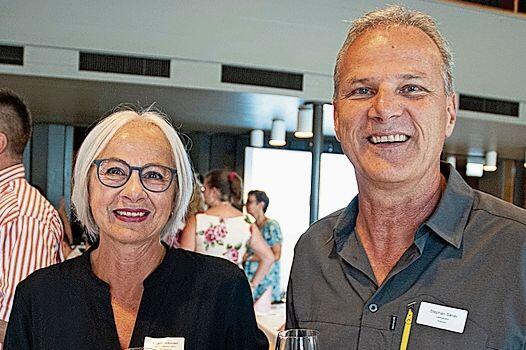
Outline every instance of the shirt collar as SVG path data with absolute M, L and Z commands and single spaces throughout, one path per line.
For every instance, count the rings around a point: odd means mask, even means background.
M 19 163 L 14 165 L 13 165 L 4 169 L 0 170 L 0 187 L 1 187 L 11 181 L 16 179 L 25 178 L 25 172 L 23 164 Z
M 342 211 L 337 220 L 335 226 L 333 230 L 333 235 L 338 251 L 342 248 L 348 237 L 354 230 L 358 213 L 359 207 L 358 202 L 359 195 L 356 195 L 346 208 Z
M 473 191 L 460 175 L 450 164 L 441 162 L 441 173 L 446 178 L 447 184 L 445 190 L 437 207 L 431 216 L 423 223 L 444 240 L 458 249 L 462 241 L 463 232 L 470 214 L 474 199 L 474 195 Z M 333 236 L 337 249 L 340 250 L 349 237 L 354 231 L 359 208 L 358 203 L 358 194 L 343 211 L 339 216 L 333 230 Z
M 165 279 L 172 275 L 174 263 L 177 253 L 175 249 L 171 249 L 166 243 L 161 242 L 164 248 L 166 253 L 159 266 L 156 267 L 145 279 L 143 283 L 145 288 L 150 288 L 164 283 Z M 79 277 L 81 280 L 89 282 L 88 284 L 98 288 L 102 288 L 109 291 L 110 285 L 95 275 L 91 262 L 91 253 L 98 248 L 99 242 L 98 240 L 93 244 L 91 245 L 89 249 L 78 258 L 80 261 L 79 267 L 80 272 Z
M 461 244 L 464 230 L 470 214 L 474 199 L 474 191 L 462 178 L 460 174 L 448 163 L 441 163 L 441 172 L 447 181 L 447 186 L 436 209 L 424 224 L 430 228 L 444 240 L 458 249 Z

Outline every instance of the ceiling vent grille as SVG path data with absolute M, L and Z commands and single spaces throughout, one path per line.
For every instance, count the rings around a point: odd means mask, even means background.
M 474 96 L 460 94 L 459 99 L 459 109 L 463 110 L 495 114 L 513 117 L 519 117 L 519 103 L 511 101 L 501 100 L 487 98 Z
M 226 65 L 222 65 L 221 78 L 221 82 L 228 83 L 267 87 L 301 91 L 303 90 L 303 74 L 259 69 Z
M 79 70 L 86 71 L 126 74 L 157 77 L 170 77 L 170 60 L 157 59 L 137 57 L 116 55 L 98 54 L 96 53 L 80 52 L 79 59 Z
M 24 47 L 3 45 L 0 45 L 0 64 L 19 65 L 24 65 Z

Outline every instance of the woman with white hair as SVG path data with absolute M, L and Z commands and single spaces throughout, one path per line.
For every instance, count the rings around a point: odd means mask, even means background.
M 175 349 L 268 349 L 264 335 L 258 330 L 254 315 L 249 284 L 241 270 L 225 260 L 171 248 L 161 242 L 161 238 L 174 230 L 184 217 L 192 191 L 193 174 L 185 149 L 177 133 L 165 118 L 156 112 L 125 110 L 113 113 L 99 122 L 86 137 L 79 151 L 74 171 L 74 185 L 72 199 L 79 219 L 96 243 L 82 256 L 34 273 L 18 286 L 8 328 L 4 349 L 121 349 L 144 346 L 145 338 L 171 338 Z

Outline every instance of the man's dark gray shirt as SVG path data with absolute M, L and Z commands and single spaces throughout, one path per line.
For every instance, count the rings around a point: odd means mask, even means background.
M 407 349 L 526 349 L 526 211 L 496 198 L 470 188 L 455 170 L 443 164 L 441 170 L 448 183 L 435 212 L 417 230 L 413 244 L 400 259 L 383 284 L 378 288 L 366 254 L 355 232 L 355 222 L 358 212 L 358 200 L 357 196 L 347 207 L 316 222 L 298 241 L 290 277 L 287 298 L 287 328 L 309 328 L 320 330 L 320 345 L 322 350 L 355 349 L 399 349 L 406 318 L 410 309 L 414 314 L 411 324 Z M 423 324 L 416 320 L 418 316 L 425 317 L 422 302 L 450 307 L 457 311 L 468 310 L 463 330 L 451 331 Z M 435 321 L 442 322 L 439 316 Z

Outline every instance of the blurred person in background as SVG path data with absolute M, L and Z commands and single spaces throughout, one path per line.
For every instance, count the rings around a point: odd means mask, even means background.
M 275 261 L 270 271 L 262 282 L 258 285 L 253 294 L 256 301 L 267 291 L 271 292 L 271 302 L 281 302 L 280 265 L 279 261 L 281 256 L 282 234 L 279 223 L 275 220 L 267 217 L 265 214 L 269 204 L 269 199 L 265 191 L 253 190 L 248 193 L 248 197 L 246 205 L 247 212 L 256 219 L 255 223 L 260 230 L 266 242 L 270 247 L 273 253 Z M 254 274 L 257 270 L 259 263 L 259 258 L 249 246 L 247 252 L 247 256 L 245 266 L 245 271 L 249 280 L 252 279 Z
M 186 151 L 176 131 L 164 117 L 153 111 L 119 110 L 101 120 L 89 133 L 80 148 L 74 170 L 72 201 L 78 218 L 95 242 L 86 253 L 78 257 L 34 273 L 18 286 L 6 337 L 5 350 L 94 349 L 121 349 L 143 346 L 146 337 L 160 338 L 169 337 L 184 338 L 185 348 L 195 350 L 256 350 L 268 348 L 268 342 L 256 324 L 249 284 L 243 272 L 225 260 L 169 247 L 160 240 L 182 222 L 192 193 L 193 175 Z
M 274 261 L 274 255 L 262 236 L 260 231 L 256 225 L 251 223 L 249 218 L 241 212 L 242 182 L 238 174 L 233 171 L 221 169 L 210 171 L 205 177 L 203 187 L 204 200 L 208 207 L 206 211 L 189 218 L 188 222 L 183 231 L 181 242 L 181 247 L 190 250 L 227 259 L 242 268 L 242 259 L 249 244 L 254 252 L 259 258 L 260 262 L 250 282 L 253 291 L 262 282 L 269 271 Z
M 3 342 L 6 328 L 10 315 L 16 286 L 33 271 L 62 261 L 64 257 L 61 244 L 63 235 L 63 228 L 58 213 L 39 191 L 25 180 L 25 171 L 22 163 L 23 153 L 32 131 L 32 120 L 29 110 L 20 97 L 10 91 L 1 89 L 0 96 L 0 261 L 0 342 Z
M 66 211 L 66 200 L 62 197 L 59 203 L 58 213 L 64 228 L 64 238 L 62 242 L 62 246 L 65 258 L 67 259 L 71 259 L 80 255 L 84 253 L 89 247 L 89 243 L 85 242 L 85 236 L 83 232 L 80 232 L 75 235 L 73 230 L 78 227 L 77 222 L 70 221 L 69 217 Z M 79 236 L 83 239 L 78 245 L 75 241 L 75 236 Z M 70 214 L 73 216 L 73 212 Z
M 194 184 L 192 194 L 184 220 L 184 225 L 177 229 L 176 233 L 170 233 L 162 240 L 171 247 L 178 248 L 181 244 L 181 240 L 183 229 L 185 225 L 191 217 L 203 212 L 206 208 L 203 195 L 203 187 L 202 182 L 199 175 L 195 173 L 194 180 Z

